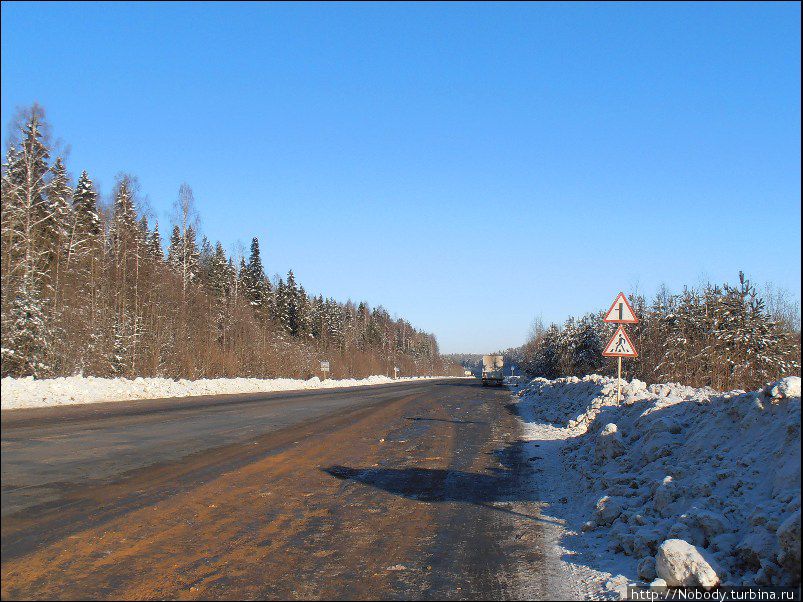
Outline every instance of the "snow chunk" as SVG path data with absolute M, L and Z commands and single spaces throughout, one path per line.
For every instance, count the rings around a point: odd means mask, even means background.
M 773 385 L 770 385 L 769 392 L 772 397 L 778 399 L 801 396 L 801 378 L 797 376 L 791 376 L 782 379 Z
M 608 496 L 604 496 L 597 501 L 595 512 L 595 521 L 596 525 L 605 526 L 611 525 L 623 512 L 623 505 L 621 500 L 617 498 Z
M 717 586 L 720 580 L 715 570 L 696 547 L 683 540 L 677 539 L 669 539 L 662 543 L 655 560 L 656 570 L 658 577 L 664 580 L 668 586 L 697 586 L 709 589 Z
M 777 536 L 780 549 L 777 559 L 779 564 L 792 574 L 798 584 L 800 583 L 801 561 L 801 511 L 798 510 L 781 524 L 777 531 Z
M 617 425 L 612 423 L 607 423 L 597 436 L 595 451 L 595 459 L 597 463 L 603 463 L 623 454 L 625 450 L 621 435 L 618 431 Z

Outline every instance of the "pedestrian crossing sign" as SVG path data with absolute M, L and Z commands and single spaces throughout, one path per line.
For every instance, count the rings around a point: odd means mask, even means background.
M 604 349 L 602 355 L 608 357 L 636 357 L 638 355 L 623 326 L 619 325 L 614 335 Z

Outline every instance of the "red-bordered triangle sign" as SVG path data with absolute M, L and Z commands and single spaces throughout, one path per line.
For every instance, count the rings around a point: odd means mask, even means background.
M 633 324 L 638 323 L 638 319 L 636 316 L 634 311 L 627 300 L 624 293 L 620 292 L 602 321 L 610 323 Z
M 612 357 L 638 357 L 637 351 L 629 338 L 623 326 L 619 325 L 614 335 L 608 343 L 602 353 L 603 356 Z

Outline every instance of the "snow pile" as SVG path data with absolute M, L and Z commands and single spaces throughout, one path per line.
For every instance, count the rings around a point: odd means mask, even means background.
M 284 378 L 272 379 L 244 378 L 229 378 L 190 380 L 175 380 L 163 378 L 106 378 L 75 376 L 36 380 L 31 377 L 23 378 L 4 377 L 0 382 L 3 410 L 101 402 L 231 394 L 268 392 L 377 385 L 411 381 L 436 377 L 403 377 L 395 380 L 383 375 L 375 375 L 363 379 L 321 380 L 317 377 L 306 380 Z
M 531 441 L 560 437 L 566 441 L 556 450 L 561 478 L 556 481 L 572 498 L 573 516 L 567 508 L 567 523 L 583 521 L 579 545 L 627 558 L 628 578 L 663 585 L 693 584 L 708 587 L 721 583 L 735 585 L 798 585 L 800 581 L 800 452 L 800 377 L 789 377 L 754 392 L 733 391 L 724 393 L 674 384 L 647 385 L 637 380 L 623 383 L 621 405 L 616 404 L 616 379 L 593 375 L 582 378 L 534 379 L 517 395 Z

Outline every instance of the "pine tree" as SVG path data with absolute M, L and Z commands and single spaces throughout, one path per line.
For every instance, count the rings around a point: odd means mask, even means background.
M 574 370 L 573 375 L 580 376 L 597 372 L 601 366 L 603 345 L 598 327 L 598 318 L 592 314 L 586 314 L 577 323 L 574 336 L 574 340 L 572 344 L 573 352 L 572 362 Z
M 739 271 L 739 286 L 733 287 L 726 284 L 714 311 L 716 345 L 729 369 L 728 384 L 746 381 L 766 381 L 799 367 L 782 332 L 766 313 L 764 301 L 759 298 L 754 286 Z
M 127 375 L 130 360 L 130 353 L 132 345 L 133 335 L 131 331 L 130 322 L 127 317 L 123 316 L 114 322 L 113 333 L 113 342 L 112 353 L 110 359 L 110 364 L 113 375 L 119 377 Z
M 312 337 L 319 340 L 323 338 L 324 334 L 323 297 L 320 295 L 311 299 L 309 305 L 309 312 L 310 332 Z
M 298 336 L 301 331 L 302 315 L 303 309 L 302 304 L 301 291 L 297 284 L 292 269 L 288 273 L 286 287 L 286 307 L 285 309 L 286 317 L 283 324 L 287 332 L 294 336 Z
M 66 168 L 61 157 L 57 157 L 51 169 L 52 177 L 47 189 L 48 215 L 47 226 L 54 250 L 61 250 L 66 244 L 72 219 L 72 213 L 71 200 L 73 196 L 73 191 L 69 184 Z
M 229 275 L 229 263 L 222 245 L 218 240 L 208 261 L 208 279 L 209 285 L 216 298 L 221 299 L 225 299 L 228 292 L 230 278 Z
M 21 130 L 22 139 L 19 151 L 9 148 L 3 181 L 3 245 L 6 256 L 4 275 L 8 284 L 15 283 L 8 289 L 7 294 L 18 287 L 25 287 L 29 295 L 34 291 L 42 291 L 46 271 L 48 223 L 52 223 L 51 206 L 47 199 L 49 170 L 48 163 L 50 153 L 43 139 L 43 111 L 38 106 L 34 106 L 26 123 Z
M 73 193 L 71 203 L 71 216 L 65 264 L 65 271 L 72 287 L 72 307 L 66 308 L 69 313 L 67 328 L 71 335 L 67 343 L 73 347 L 73 353 L 64 352 L 64 356 L 72 356 L 73 367 L 81 371 L 99 367 L 105 354 L 102 349 L 104 337 L 102 290 L 102 267 L 104 260 L 104 233 L 97 210 L 97 194 L 87 172 L 83 170 Z
M 308 338 L 313 338 L 313 320 L 311 302 L 303 286 L 300 285 L 298 295 L 298 332 L 299 336 L 304 336 Z
M 160 262 L 164 261 L 164 255 L 161 238 L 159 231 L 159 225 L 157 221 L 152 232 L 151 232 L 147 242 L 149 256 L 154 260 Z
M 146 215 L 142 215 L 139 221 L 139 226 L 140 232 L 139 236 L 141 241 L 147 241 L 150 237 L 149 221 Z
M 199 263 L 200 253 L 196 241 L 196 233 L 194 227 L 191 225 L 187 227 L 182 246 L 182 275 L 185 289 L 189 284 L 197 281 L 199 274 Z
M 209 283 L 212 266 L 212 262 L 214 254 L 214 250 L 208 238 L 204 235 L 202 238 L 199 253 L 198 264 L 200 276 L 204 282 Z
M 2 350 L 2 376 L 32 376 L 36 378 L 42 378 L 50 375 L 52 366 L 52 358 L 49 333 L 42 300 L 37 290 L 29 288 L 25 282 L 16 295 L 10 309 L 9 329 L 4 328 L 5 341 Z
M 287 287 L 281 277 L 276 284 L 272 309 L 272 316 L 284 333 L 290 333 L 289 295 Z
M 46 193 L 48 219 L 44 222 L 45 232 L 45 246 L 47 257 L 48 283 L 52 296 L 50 327 L 52 340 L 54 341 L 54 359 L 61 360 L 65 357 L 67 350 L 62 347 L 69 344 L 63 327 L 65 323 L 65 309 L 64 304 L 66 263 L 69 259 L 70 232 L 73 220 L 71 202 L 73 192 L 69 184 L 67 172 L 61 157 L 57 157 L 51 169 L 52 175 Z
M 97 193 L 94 188 L 93 184 L 86 171 L 83 171 L 76 185 L 72 200 L 73 220 L 70 245 L 69 244 L 71 254 L 81 253 L 88 249 L 96 249 L 103 233 L 102 227 L 97 208 Z
M 242 271 L 242 277 L 244 288 L 244 293 L 253 308 L 257 310 L 262 310 L 267 305 L 270 292 L 270 286 L 266 278 L 260 255 L 259 242 L 256 236 L 252 240 L 250 253 L 248 262 Z
M 137 216 L 129 176 L 123 176 L 118 183 L 114 202 L 109 236 L 111 249 L 114 253 L 121 255 L 130 250 L 131 246 L 142 239 L 141 228 L 137 221 Z
M 98 196 L 93 184 L 86 171 L 82 171 L 75 189 L 73 196 L 73 208 L 77 221 L 79 231 L 85 234 L 95 236 L 99 236 L 103 230 L 97 210 L 97 200 Z
M 534 375 L 550 379 L 556 378 L 560 376 L 560 360 L 561 348 L 560 343 L 561 335 L 560 331 L 556 325 L 552 324 L 545 332 L 541 344 L 538 349 L 534 360 L 533 371 Z
M 181 273 L 182 269 L 182 263 L 184 254 L 183 247 L 183 239 L 180 232 L 179 226 L 175 225 L 172 230 L 168 245 L 167 262 L 172 269 L 178 273 Z
M 48 266 L 51 260 L 51 232 L 49 225 L 53 223 L 52 207 L 49 201 L 48 161 L 50 154 L 44 139 L 43 111 L 36 104 L 31 110 L 27 120 L 20 130 L 21 138 L 19 149 L 9 148 L 2 178 L 2 301 L 3 313 L 2 344 L 4 357 L 27 352 L 17 346 L 29 347 L 34 355 L 29 363 L 17 365 L 28 373 L 42 373 L 48 369 L 43 355 L 37 352 L 41 333 L 49 332 L 48 316 L 43 313 L 49 301 L 47 293 L 49 289 Z M 32 323 L 29 337 L 20 322 L 29 314 Z M 40 317 L 43 321 L 41 327 L 36 323 Z

